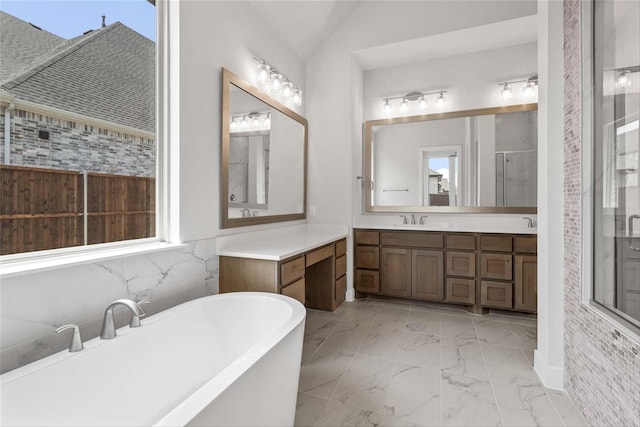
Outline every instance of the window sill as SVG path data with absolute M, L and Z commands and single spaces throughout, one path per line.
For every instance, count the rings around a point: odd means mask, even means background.
M 105 247 L 85 249 L 73 248 L 70 252 L 63 249 L 51 251 L 43 251 L 43 255 L 25 256 L 13 260 L 11 255 L 3 257 L 8 259 L 0 260 L 0 278 L 4 279 L 16 276 L 42 272 L 55 269 L 86 264 L 129 256 L 138 255 L 186 247 L 186 244 L 170 243 L 155 240 L 151 241 L 131 243 L 118 245 L 110 244 Z

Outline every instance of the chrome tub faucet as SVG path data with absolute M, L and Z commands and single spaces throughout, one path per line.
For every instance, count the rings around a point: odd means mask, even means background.
M 116 334 L 115 322 L 113 312 L 114 308 L 120 305 L 127 307 L 132 313 L 133 317 L 130 326 L 132 327 L 136 327 L 140 326 L 139 318 L 145 315 L 144 311 L 140 307 L 135 301 L 128 299 L 119 299 L 110 304 L 105 311 L 100 338 L 104 340 L 115 338 Z
M 74 330 L 71 342 L 69 346 L 69 352 L 78 352 L 84 349 L 79 330 L 79 326 L 74 324 L 69 324 L 59 327 L 54 331 L 58 334 L 65 330 L 73 328 Z

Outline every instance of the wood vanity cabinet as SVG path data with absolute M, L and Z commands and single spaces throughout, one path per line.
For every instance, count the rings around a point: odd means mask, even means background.
M 307 307 L 322 310 L 333 311 L 344 302 L 346 291 L 346 239 L 341 239 L 336 241 L 281 261 L 225 256 L 220 256 L 220 293 L 243 291 L 274 292 L 289 296 L 298 300 Z
M 476 312 L 485 312 L 491 308 L 516 311 L 537 312 L 537 240 L 535 236 L 471 233 L 440 233 L 424 231 L 396 231 L 360 230 L 355 231 L 355 281 L 358 294 L 374 294 L 386 296 L 442 302 L 473 307 Z

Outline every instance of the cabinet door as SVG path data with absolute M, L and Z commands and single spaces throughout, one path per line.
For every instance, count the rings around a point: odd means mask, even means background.
M 514 308 L 520 310 L 537 311 L 537 256 L 531 256 L 517 255 L 515 258 L 515 304 Z
M 362 292 L 379 294 L 379 274 L 377 271 L 365 270 L 361 270 L 356 270 L 355 285 L 355 290 Z
M 440 301 L 444 300 L 444 262 L 443 251 L 412 250 L 412 296 L 415 298 Z
M 481 253 L 481 277 L 489 279 L 512 280 L 512 255 Z
M 383 295 L 403 297 L 411 297 L 411 250 L 398 248 L 381 248 L 381 260 L 382 264 L 381 273 L 381 289 Z
M 358 268 L 377 269 L 379 268 L 379 248 L 371 246 L 356 246 L 356 256 L 355 263 Z

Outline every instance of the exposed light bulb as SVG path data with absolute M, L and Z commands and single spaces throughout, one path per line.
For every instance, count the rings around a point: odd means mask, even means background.
M 259 126 L 259 122 L 258 117 L 260 116 L 257 116 L 253 117 L 252 121 L 252 125 L 253 127 L 257 127 Z
M 269 113 L 268 112 L 265 116 L 263 123 L 264 127 L 270 128 L 271 124 L 271 114 Z
M 240 128 L 246 128 L 248 125 L 246 116 L 243 116 L 240 122 Z
M 420 110 L 426 110 L 427 106 L 427 101 L 423 94 L 422 96 L 419 97 L 418 102 L 418 106 Z
M 266 64 L 262 63 L 258 63 L 257 70 L 257 77 L 259 82 L 263 84 L 267 83 L 269 79 L 270 75 L 270 67 Z
M 302 104 L 302 93 L 300 89 L 296 88 L 294 88 L 292 97 L 292 101 L 295 106 L 301 106 Z
M 286 99 L 287 99 L 291 98 L 293 93 L 292 89 L 292 85 L 290 82 L 286 81 L 283 83 L 282 94 Z
M 236 129 L 238 125 L 236 119 L 234 118 L 232 118 L 230 122 L 230 129 L 234 130 L 235 129 Z
M 388 114 L 392 112 L 392 107 L 389 101 L 389 99 L 385 99 L 383 105 L 383 112 Z
M 441 91 L 438 97 L 436 102 L 438 107 L 442 107 L 445 105 L 446 101 L 445 94 L 444 96 L 444 91 Z
M 408 101 L 406 97 L 404 97 L 401 102 L 400 107 L 400 111 L 404 112 L 408 111 Z
M 512 99 L 513 96 L 511 88 L 508 83 L 504 83 L 504 84 L 500 92 L 500 94 L 503 100 L 508 100 Z
M 535 87 L 534 83 L 529 81 L 526 84 L 523 88 L 523 97 L 526 99 L 530 99 L 534 97 L 535 95 Z
M 274 73 L 271 77 L 271 88 L 275 91 L 279 91 L 282 85 L 282 75 L 278 73 Z
M 625 70 L 621 72 L 620 73 L 616 81 L 616 87 L 621 88 L 627 87 L 631 85 L 631 81 L 630 74 L 629 70 Z

